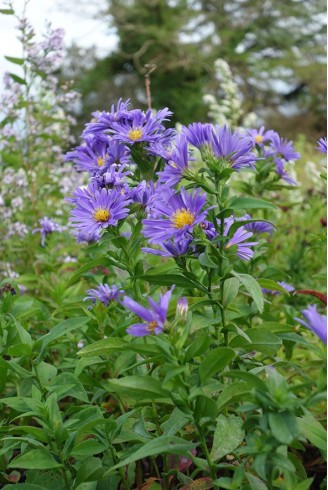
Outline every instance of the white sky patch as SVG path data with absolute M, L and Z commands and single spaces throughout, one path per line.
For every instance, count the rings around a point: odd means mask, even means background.
M 83 9 L 79 0 L 68 0 L 66 4 L 68 11 L 62 9 L 58 0 L 30 0 L 27 9 L 27 18 L 32 25 L 37 35 L 37 39 L 40 40 L 47 21 L 51 22 L 53 28 L 63 28 L 65 31 L 65 45 L 68 46 L 73 42 L 78 45 L 85 48 L 95 46 L 99 55 L 105 55 L 113 51 L 117 44 L 117 37 L 114 32 L 110 32 L 109 28 L 103 20 L 92 18 L 92 9 L 88 9 L 90 15 L 83 15 Z M 0 14 L 0 71 L 2 76 L 5 71 L 12 71 L 17 67 L 5 60 L 4 56 L 21 57 L 21 46 L 17 38 L 18 33 L 16 29 L 17 21 L 14 16 Z M 14 0 L 14 7 L 17 13 L 21 12 L 24 4 L 24 0 Z M 99 2 L 94 2 L 93 13 L 97 13 L 99 9 Z M 0 1 L 0 8 L 8 8 L 4 3 Z M 78 12 L 74 14 L 74 10 Z

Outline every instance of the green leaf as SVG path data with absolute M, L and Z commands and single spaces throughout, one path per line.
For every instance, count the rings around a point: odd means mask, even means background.
M 61 468 L 63 465 L 55 461 L 51 455 L 44 449 L 34 449 L 22 455 L 17 457 L 10 462 L 9 467 L 13 468 L 34 469 L 44 470 L 45 469 Z
M 83 274 L 91 269 L 92 269 L 99 266 L 104 266 L 108 265 L 109 261 L 110 260 L 106 257 L 101 257 L 97 258 L 90 261 L 79 268 L 69 279 L 68 285 L 70 285 L 74 280 L 78 278 Z
M 78 328 L 89 322 L 89 318 L 85 317 L 78 317 L 76 318 L 72 318 L 61 322 L 54 327 L 52 329 L 49 333 L 45 335 L 40 338 L 35 342 L 35 346 L 36 350 L 40 350 L 40 353 L 38 357 L 38 361 L 41 358 L 44 351 L 48 344 L 57 339 L 65 335 L 69 332 Z
M 233 348 L 240 347 L 244 349 L 248 352 L 255 350 L 263 353 L 267 355 L 274 355 L 279 349 L 282 345 L 282 340 L 277 336 L 273 334 L 267 330 L 262 330 L 260 326 L 259 328 L 246 329 L 245 333 L 249 338 L 251 342 L 248 342 L 245 337 L 237 336 L 233 338 L 229 345 Z
M 235 197 L 229 204 L 229 206 L 234 208 L 235 209 L 242 209 L 247 211 L 249 209 L 276 209 L 276 206 L 272 204 L 272 203 L 262 199 L 251 197 Z
M 236 382 L 229 385 L 225 388 L 223 390 L 220 394 L 218 398 L 218 408 L 219 412 L 225 405 L 235 403 L 236 401 L 243 400 L 243 401 L 251 399 L 251 391 L 253 387 L 247 382 L 241 382 Z
M 41 486 L 36 484 L 24 483 L 24 490 L 44 490 L 44 486 Z M 17 483 L 19 484 L 13 484 L 5 485 L 3 488 L 3 490 L 22 490 L 22 483 Z
M 89 401 L 83 385 L 73 374 L 65 372 L 53 378 L 47 386 L 47 390 L 51 393 L 55 393 L 57 395 L 57 399 L 59 400 L 67 396 L 70 396 L 88 403 Z
M 207 289 L 199 282 L 188 278 L 188 279 L 181 275 L 177 274 L 168 274 L 162 275 L 148 274 L 141 276 L 136 276 L 137 279 L 143 280 L 149 282 L 150 284 L 154 284 L 166 286 L 170 286 L 174 285 L 185 288 L 192 289 L 196 288 L 203 292 L 207 292 Z
M 203 384 L 211 377 L 216 373 L 222 371 L 236 355 L 234 350 L 228 347 L 218 347 L 210 352 L 205 358 L 202 362 L 199 367 L 199 371 L 200 377 L 202 384 Z
M 70 453 L 70 457 L 71 456 L 79 458 L 88 456 L 92 456 L 96 454 L 102 453 L 108 449 L 108 445 L 106 445 L 94 439 L 87 439 L 76 445 Z
M 277 440 L 283 444 L 289 445 L 299 434 L 296 417 L 288 411 L 277 413 L 269 413 L 269 425 L 273 435 Z
M 233 302 L 236 297 L 237 297 L 239 289 L 240 282 L 238 278 L 237 277 L 233 277 L 228 279 L 227 278 L 224 282 L 223 297 L 223 305 L 226 306 Z
M 119 463 L 114 466 L 106 472 L 104 476 L 108 475 L 117 469 L 144 458 L 161 454 L 169 453 L 170 454 L 176 454 L 186 456 L 186 453 L 195 447 L 196 445 L 190 442 L 180 438 L 173 436 L 160 436 L 145 444 L 141 447 L 132 453 L 128 458 L 124 459 Z
M 239 417 L 234 415 L 230 415 L 226 417 L 221 413 L 217 419 L 217 423 L 216 428 L 214 433 L 213 442 L 211 453 L 211 457 L 213 461 L 217 461 L 226 455 L 233 451 L 241 444 L 244 439 L 245 434 L 243 428 L 243 420 Z
M 104 469 L 100 458 L 91 457 L 86 459 L 85 459 L 79 468 L 77 474 L 76 478 L 75 487 L 76 488 L 81 484 L 85 482 L 96 481 L 101 480 Z
M 281 293 L 289 295 L 290 294 L 286 289 L 276 282 L 270 279 L 260 278 L 259 277 L 258 282 L 261 287 L 262 288 L 269 289 L 269 290 L 281 292 Z
M 157 344 L 146 343 L 141 343 L 136 339 L 131 342 L 124 341 L 123 339 L 116 337 L 111 337 L 97 341 L 85 347 L 78 352 L 78 356 L 91 356 L 108 354 L 112 352 L 127 352 L 128 350 L 136 352 L 140 354 L 147 354 L 151 355 L 156 354 L 161 354 L 162 352 Z
M 111 337 L 104 339 L 102 339 L 87 346 L 81 349 L 77 354 L 80 356 L 100 355 L 118 351 L 118 352 L 126 350 L 129 344 L 129 343 L 120 338 L 116 337 Z
M 309 415 L 305 415 L 304 417 L 298 418 L 298 422 L 300 430 L 303 436 L 307 438 L 314 445 L 321 450 L 326 451 L 327 449 L 327 433 L 323 426 L 313 417 Z
M 203 354 L 207 349 L 208 348 L 211 341 L 211 340 L 207 332 L 205 333 L 201 333 L 195 336 L 195 338 L 192 343 L 188 346 L 186 353 L 186 361 L 188 362 L 192 359 Z
M 169 392 L 163 389 L 161 381 L 154 378 L 150 376 L 127 376 L 127 377 L 116 379 L 112 379 L 107 382 L 110 390 L 120 395 L 130 397 L 134 399 L 163 399 L 170 398 Z
M 216 268 L 218 267 L 218 263 L 215 263 L 210 256 L 207 249 L 205 252 L 201 253 L 198 258 L 198 262 L 204 267 L 211 268 Z
M 172 436 L 187 423 L 188 419 L 188 417 L 181 411 L 177 408 L 175 408 L 168 419 L 161 426 L 164 435 L 168 436 Z
M 247 291 L 253 299 L 259 311 L 262 312 L 264 308 L 264 301 L 263 296 L 260 285 L 258 283 L 253 277 L 247 274 L 238 273 L 234 271 L 231 271 L 231 274 L 235 276 L 245 287 Z
M 12 15 L 14 14 L 14 10 L 10 9 L 0 9 L 0 14 L 8 15 Z
M 27 82 L 25 80 L 18 76 L 14 74 L 10 73 L 9 72 L 10 77 L 17 83 L 23 85 L 27 85 Z
M 249 482 L 251 489 L 252 490 L 267 490 L 267 487 L 262 480 L 251 474 L 246 472 L 246 476 Z
M 7 60 L 12 63 L 19 65 L 23 65 L 25 60 L 23 58 L 19 58 L 7 56 L 4 56 L 6 60 Z
M 228 236 L 232 236 L 237 230 L 239 228 L 246 225 L 247 224 L 261 222 L 267 223 L 274 227 L 275 228 L 274 224 L 271 222 L 267 220 L 261 219 L 248 219 L 246 220 L 242 220 L 234 222 L 229 229 L 229 231 Z
M 266 386 L 264 382 L 256 375 L 246 371 L 231 370 L 222 373 L 218 376 L 223 377 L 227 377 L 240 379 L 248 382 L 249 384 L 252 388 L 256 388 L 263 391 L 264 393 L 266 390 Z
M 14 410 L 18 412 L 24 413 L 29 411 L 38 412 L 43 409 L 43 407 L 41 403 L 31 398 L 18 396 L 20 397 L 12 397 L 4 398 L 0 399 L 0 402 L 8 406 Z

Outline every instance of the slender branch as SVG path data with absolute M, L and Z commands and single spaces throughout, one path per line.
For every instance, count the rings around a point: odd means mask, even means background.
M 157 67 L 157 65 L 153 64 L 148 64 L 144 65 L 147 70 L 146 74 L 144 75 L 145 81 L 146 96 L 147 96 L 148 109 L 152 109 L 151 91 L 150 88 L 151 83 L 150 82 L 150 75 Z

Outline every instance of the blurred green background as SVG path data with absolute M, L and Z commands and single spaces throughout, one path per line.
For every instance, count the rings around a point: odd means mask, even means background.
M 220 85 L 215 77 L 214 61 L 221 57 L 230 65 L 235 81 L 238 85 L 245 114 L 253 110 L 257 114 L 259 122 L 279 131 L 282 135 L 293 138 L 298 134 L 305 134 L 310 141 L 326 134 L 326 3 L 322 0 L 206 0 L 98 0 L 99 8 L 98 19 L 108 26 L 108 32 L 116 34 L 118 42 L 114 49 L 110 49 L 107 55 L 100 56 L 94 48 L 87 49 L 74 45 L 69 48 L 63 76 L 77 79 L 77 89 L 82 93 L 81 104 L 78 110 L 79 132 L 94 110 L 106 110 L 119 98 L 130 98 L 135 105 L 142 108 L 147 108 L 144 76 L 147 71 L 146 65 L 157 65 L 151 76 L 151 93 L 154 108 L 169 107 L 175 114 L 173 121 L 185 124 L 195 121 L 207 121 L 208 108 L 203 101 L 204 94 L 220 95 Z M 78 14 L 86 15 L 88 4 L 87 0 L 82 0 L 79 4 Z M 65 9 L 72 9 L 74 4 L 66 4 Z

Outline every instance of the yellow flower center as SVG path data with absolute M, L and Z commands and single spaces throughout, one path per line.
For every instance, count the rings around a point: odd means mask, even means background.
M 108 221 L 110 217 L 110 213 L 109 210 L 105 209 L 97 209 L 93 214 L 94 220 L 98 222 L 104 222 Z
M 190 211 L 186 209 L 180 209 L 182 210 L 178 210 L 173 214 L 172 218 L 173 226 L 176 228 L 181 229 L 186 225 L 191 225 L 194 223 L 195 219 L 195 214 Z
M 137 129 L 132 129 L 128 132 L 128 136 L 131 140 L 135 141 L 141 138 L 143 134 L 142 130 L 139 128 L 135 128 Z
M 262 135 L 259 134 L 255 136 L 255 142 L 259 144 L 263 142 L 263 138 L 264 139 Z
M 148 331 L 153 333 L 158 325 L 156 321 L 152 321 L 147 324 L 147 329 Z
M 103 166 L 104 164 L 104 158 L 99 156 L 97 159 L 97 163 L 99 167 Z

